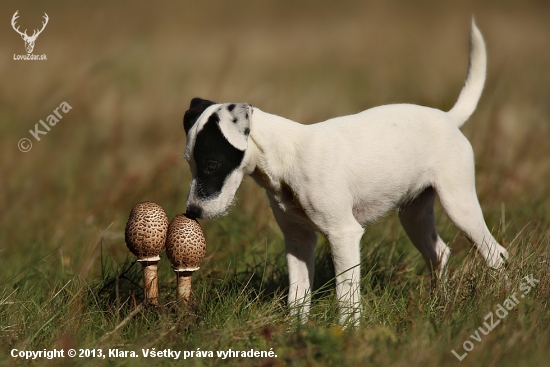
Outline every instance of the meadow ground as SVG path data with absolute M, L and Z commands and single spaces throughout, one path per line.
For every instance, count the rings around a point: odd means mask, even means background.
M 550 351 L 549 271 L 550 201 L 550 8 L 546 1 L 475 1 L 456 2 L 400 1 L 380 3 L 338 2 L 179 2 L 61 2 L 2 3 L 0 81 L 0 365 L 53 365 L 143 366 L 148 365 L 257 366 L 436 366 L 447 365 L 490 366 L 548 366 Z M 448 282 L 431 296 L 425 266 L 393 214 L 367 229 L 362 241 L 362 286 L 364 314 L 358 330 L 342 330 L 337 324 L 331 258 L 326 241 L 320 238 L 316 256 L 317 271 L 311 321 L 304 325 L 295 324 L 285 308 L 285 293 L 288 285 L 282 239 L 263 192 L 246 178 L 236 196 L 240 199 L 227 217 L 202 223 L 208 242 L 207 257 L 194 279 L 195 295 L 191 310 L 184 312 L 175 302 L 174 277 L 164 253 L 160 266 L 160 308 L 131 313 L 142 300 L 140 270 L 124 244 L 123 230 L 132 205 L 148 199 L 163 205 L 170 218 L 184 210 L 190 174 L 182 155 L 185 139 L 181 118 L 192 97 L 199 96 L 217 101 L 249 102 L 267 111 L 307 124 L 389 103 L 410 102 L 449 110 L 460 93 L 467 65 L 469 20 L 474 13 L 488 45 L 488 80 L 477 111 L 462 129 L 475 148 L 477 191 L 491 232 L 511 253 L 506 280 L 499 273 L 486 269 L 471 246 L 437 207 L 439 235 L 453 248 Z M 214 351 L 214 357 L 173 360 L 165 358 L 71 358 L 27 361 L 11 358 L 12 350 L 49 350 L 55 349 L 137 350 Z M 15 10 L 19 10 L 21 29 L 37 27 L 45 10 L 51 21 L 37 40 L 34 54 L 47 54 L 47 61 L 14 61 L 12 54 L 25 54 L 23 42 L 8 24 Z M 488 335 L 478 332 L 488 314 L 515 294 L 519 302 Z M 29 132 L 64 101 L 73 108 L 37 142 Z M 218 358 L 215 351 L 273 350 L 277 358 Z M 519 286 L 528 274 L 540 281 L 526 294 Z M 32 139 L 32 149 L 24 154 L 16 146 L 21 138 Z M 473 348 L 461 363 L 451 351 L 463 356 L 465 348 Z

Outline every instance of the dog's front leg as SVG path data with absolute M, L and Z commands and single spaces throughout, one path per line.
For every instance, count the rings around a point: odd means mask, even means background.
M 293 230 L 284 231 L 286 256 L 289 274 L 289 285 L 288 304 L 292 315 L 297 317 L 300 322 L 306 322 L 310 311 L 311 293 L 314 274 L 314 251 L 317 240 L 316 232 L 301 228 L 297 228 Z
M 292 221 L 273 201 L 272 208 L 275 218 L 283 233 L 285 241 L 286 258 L 289 272 L 289 285 L 288 304 L 292 316 L 296 317 L 298 321 L 303 322 L 307 321 L 309 313 L 311 298 L 311 288 L 313 283 L 314 273 L 314 252 L 317 241 L 317 236 L 314 230 L 305 224 Z
M 335 226 L 327 233 L 327 237 L 330 242 L 336 277 L 336 294 L 339 304 L 339 309 L 340 313 L 339 322 L 342 325 L 358 326 L 361 311 L 360 282 L 360 240 L 364 231 L 362 227 L 354 220 L 349 222 L 345 225 Z

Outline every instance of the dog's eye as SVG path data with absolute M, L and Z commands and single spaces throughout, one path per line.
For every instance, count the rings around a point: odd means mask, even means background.
M 219 168 L 219 164 L 217 161 L 213 160 L 208 160 L 206 166 L 206 171 L 208 172 L 212 172 Z

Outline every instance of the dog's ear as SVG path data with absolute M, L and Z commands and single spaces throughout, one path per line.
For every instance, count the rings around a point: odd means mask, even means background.
M 236 148 L 242 151 L 246 150 L 248 146 L 248 137 L 250 133 L 252 113 L 253 109 L 251 105 L 247 103 L 241 103 L 237 104 L 230 104 L 226 107 L 229 114 L 229 118 L 224 118 L 220 119 L 219 124 L 220 129 L 227 140 L 231 144 Z
M 186 135 L 187 135 L 189 131 L 195 123 L 200 115 L 205 111 L 203 110 L 216 103 L 211 101 L 202 99 L 195 96 L 191 101 L 189 108 L 184 115 L 183 124 Z

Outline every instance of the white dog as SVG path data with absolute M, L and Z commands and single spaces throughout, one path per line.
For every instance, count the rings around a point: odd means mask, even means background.
M 316 232 L 320 232 L 330 243 L 336 275 L 336 292 L 340 308 L 340 323 L 356 323 L 360 315 L 360 242 L 365 226 L 376 221 L 396 207 L 400 221 L 410 239 L 422 255 L 432 273 L 442 276 L 451 250 L 437 234 L 434 217 L 434 201 L 437 194 L 445 211 L 455 225 L 471 240 L 490 267 L 500 268 L 508 256 L 507 250 L 497 243 L 486 226 L 475 190 L 474 157 L 471 145 L 459 129 L 474 111 L 483 89 L 486 69 L 486 52 L 483 37 L 473 21 L 470 39 L 470 63 L 465 85 L 454 107 L 448 112 L 416 105 L 398 104 L 376 107 L 354 115 L 340 117 L 312 125 L 303 125 L 278 116 L 266 113 L 248 104 L 220 104 L 194 97 L 184 117 L 184 126 L 187 136 L 185 156 L 190 165 L 192 177 L 187 204 L 187 215 L 207 219 L 226 214 L 244 175 L 249 174 L 266 191 L 275 217 L 284 235 L 290 282 L 288 302 L 295 315 L 308 316 L 311 287 L 314 274 L 314 250 L 317 241 Z

